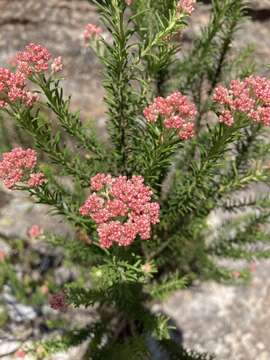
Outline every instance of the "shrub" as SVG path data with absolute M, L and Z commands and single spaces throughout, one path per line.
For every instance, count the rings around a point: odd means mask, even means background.
M 251 260 L 270 256 L 269 252 L 251 245 L 269 240 L 264 227 L 270 215 L 268 195 L 254 198 L 236 197 L 237 191 L 246 189 L 254 183 L 269 183 L 269 167 L 267 163 L 269 144 L 266 140 L 270 123 L 270 81 L 253 73 L 254 67 L 247 57 L 248 51 L 232 53 L 231 44 L 235 33 L 246 14 L 245 2 L 241 0 L 212 0 L 212 18 L 185 55 L 179 58 L 180 46 L 179 36 L 185 28 L 195 6 L 195 0 L 92 0 L 100 15 L 102 26 L 87 24 L 84 33 L 85 44 L 90 46 L 103 64 L 104 77 L 103 84 L 106 93 L 108 142 L 103 142 L 81 122 L 79 112 L 71 111 L 70 98 L 65 98 L 61 85 L 61 71 L 63 66 L 61 57 L 54 58 L 44 46 L 31 43 L 16 55 L 14 70 L 0 68 L 0 108 L 22 129 L 31 135 L 35 149 L 16 148 L 3 154 L 0 164 L 0 176 L 8 188 L 27 191 L 38 203 L 50 205 L 57 214 L 62 214 L 75 230 L 74 238 L 64 238 L 51 234 L 44 234 L 50 244 L 62 247 L 67 258 L 80 267 L 86 285 L 91 279 L 91 286 L 82 286 L 82 279 L 67 284 L 62 291 L 51 296 L 52 308 L 64 311 L 70 306 L 95 306 L 99 319 L 86 328 L 66 332 L 61 339 L 42 343 L 43 351 L 47 353 L 68 347 L 90 339 L 86 359 L 150 359 L 148 337 L 155 337 L 158 345 L 172 359 L 207 359 L 206 355 L 189 353 L 174 344 L 170 337 L 170 327 L 166 316 L 150 313 L 150 303 L 188 285 L 195 278 L 214 278 L 228 282 L 235 277 L 235 270 L 220 265 L 218 259 L 226 257 Z M 218 209 L 236 211 L 236 216 L 222 223 L 214 238 L 211 234 L 208 216 Z M 49 166 L 39 166 L 38 154 L 46 155 Z M 48 118 L 41 115 L 44 108 L 50 109 L 52 115 Z M 68 189 L 63 185 L 62 176 L 69 180 Z M 239 277 L 247 275 L 245 270 L 237 273 Z M 65 142 L 67 134 L 72 141 Z

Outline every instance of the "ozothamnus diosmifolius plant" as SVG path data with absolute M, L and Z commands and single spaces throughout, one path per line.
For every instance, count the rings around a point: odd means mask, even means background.
M 65 98 L 61 85 L 62 57 L 55 57 L 42 45 L 31 43 L 16 54 L 13 69 L 0 68 L 0 111 L 33 139 L 33 148 L 18 147 L 2 154 L 0 165 L 0 177 L 7 189 L 27 191 L 37 203 L 49 204 L 56 214 L 61 214 L 75 230 L 73 238 L 66 238 L 47 233 L 43 235 L 52 246 L 62 247 L 67 260 L 78 266 L 85 280 L 73 281 L 51 297 L 51 305 L 55 310 L 66 311 L 68 307 L 95 307 L 98 319 L 87 327 L 68 331 L 61 338 L 40 343 L 45 355 L 89 340 L 85 359 L 152 359 L 152 355 L 147 341 L 154 336 L 157 346 L 171 359 L 206 359 L 211 357 L 187 352 L 170 339 L 170 327 L 165 316 L 151 313 L 151 303 L 164 299 L 171 292 L 186 286 L 196 277 L 223 280 L 246 277 L 246 270 L 237 271 L 219 265 L 218 258 L 226 258 L 251 260 L 269 257 L 269 251 L 250 245 L 266 243 L 269 239 L 264 226 L 270 217 L 270 201 L 268 193 L 250 198 L 235 196 L 255 183 L 269 184 L 270 173 L 267 155 L 270 147 L 266 140 L 270 118 L 270 80 L 253 73 L 254 65 L 248 60 L 247 51 L 237 54 L 232 53 L 231 44 L 236 31 L 245 18 L 246 6 L 243 0 L 212 0 L 212 13 L 209 23 L 195 39 L 188 52 L 181 56 L 181 34 L 185 29 L 196 5 L 194 0 L 93 0 L 99 15 L 100 24 L 87 24 L 84 33 L 85 44 L 91 48 L 103 65 L 105 97 L 109 141 L 103 142 L 82 122 L 79 112 L 71 110 L 70 97 Z M 209 217 L 215 210 L 234 211 L 234 217 L 221 223 L 216 235 L 211 235 Z M 41 230 L 35 226 L 31 231 L 31 237 L 39 236 Z M 41 116 L 44 108 L 51 112 L 49 117 Z M 46 166 L 37 160 L 41 155 L 45 158 Z

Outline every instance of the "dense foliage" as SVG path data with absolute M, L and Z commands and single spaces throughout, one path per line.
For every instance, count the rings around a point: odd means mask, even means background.
M 270 82 L 265 78 L 253 75 L 254 65 L 248 58 L 249 48 L 239 53 L 230 49 L 236 32 L 246 16 L 246 5 L 244 0 L 212 0 L 212 13 L 209 23 L 194 40 L 189 50 L 183 55 L 181 51 L 181 36 L 194 9 L 195 0 L 92 0 L 100 16 L 102 27 L 88 23 L 84 33 L 85 42 L 102 62 L 104 75 L 103 84 L 106 93 L 108 142 L 103 142 L 81 121 L 79 112 L 71 110 L 71 98 L 65 98 L 61 84 L 62 61 L 60 57 L 52 59 L 48 50 L 41 45 L 30 44 L 15 56 L 13 71 L 0 67 L 0 108 L 4 116 L 14 120 L 18 131 L 27 133 L 35 149 L 16 148 L 3 154 L 0 164 L 0 177 L 8 188 L 27 191 L 36 202 L 50 205 L 56 214 L 62 214 L 75 230 L 73 238 L 66 238 L 47 233 L 43 234 L 51 246 L 62 247 L 67 261 L 78 265 L 81 275 L 78 280 L 66 284 L 64 289 L 52 296 L 51 307 L 64 311 L 70 306 L 94 306 L 99 318 L 88 327 L 67 331 L 61 338 L 42 343 L 44 355 L 89 340 L 85 359 L 151 359 L 149 340 L 154 337 L 158 348 L 171 359 L 208 359 L 207 355 L 189 353 L 173 342 L 168 319 L 162 314 L 152 314 L 151 307 L 152 302 L 162 300 L 172 292 L 187 286 L 196 278 L 213 278 L 223 281 L 230 281 L 235 278 L 236 270 L 220 265 L 219 258 L 245 259 L 249 261 L 270 256 L 262 245 L 270 239 L 264 227 L 270 216 L 269 196 L 264 194 L 247 198 L 242 191 L 257 183 L 269 186 L 270 172 L 267 156 L 270 147 L 267 137 L 270 120 Z M 213 235 L 210 217 L 215 211 L 234 212 L 233 217 L 227 217 Z M 246 278 L 248 269 L 237 272 L 237 277 Z M 32 236 L 39 236 L 41 230 L 37 227 L 32 230 Z M 42 156 L 47 166 L 39 165 L 38 156 Z M 9 265 L 0 264 L 10 275 Z M 44 109 L 50 112 L 50 116 L 45 116 Z M 0 118 L 1 125 L 4 130 L 4 121 Z

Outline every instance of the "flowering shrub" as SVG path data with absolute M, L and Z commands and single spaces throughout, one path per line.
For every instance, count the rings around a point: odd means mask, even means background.
M 0 107 L 4 116 L 15 120 L 16 125 L 32 137 L 32 149 L 15 148 L 2 154 L 0 162 L 0 178 L 8 189 L 27 191 L 36 202 L 49 205 L 58 214 L 62 215 L 74 230 L 73 235 L 62 236 L 45 232 L 37 225 L 32 226 L 26 234 L 32 239 L 42 236 L 54 247 L 62 247 L 65 257 L 77 266 L 79 277 L 67 283 L 62 290 L 43 285 L 42 294 L 50 292 L 49 303 L 55 311 L 67 311 L 70 307 L 93 306 L 98 315 L 89 327 L 63 332 L 63 338 L 38 344 L 47 355 L 88 340 L 86 359 L 151 359 L 147 340 L 151 335 L 170 359 L 208 359 L 206 355 L 190 353 L 174 344 L 166 316 L 149 311 L 153 302 L 164 299 L 170 292 L 182 288 L 197 278 L 213 278 L 225 281 L 242 280 L 252 267 L 242 270 L 221 266 L 217 259 L 226 257 L 251 261 L 269 256 L 269 252 L 253 244 L 270 240 L 264 226 L 269 219 L 269 197 L 236 200 L 235 193 L 257 183 L 269 185 L 270 171 L 267 164 L 270 147 L 267 136 L 270 119 L 270 83 L 268 79 L 252 74 L 243 54 L 232 54 L 230 46 L 239 24 L 245 16 L 245 3 L 241 0 L 212 1 L 213 15 L 208 25 L 185 56 L 180 56 L 180 37 L 196 5 L 196 0 L 92 0 L 99 12 L 102 25 L 88 24 L 83 33 L 85 44 L 93 50 L 103 65 L 108 141 L 104 142 L 89 129 L 80 117 L 80 112 L 72 110 L 70 98 L 65 98 L 61 83 L 62 56 L 53 57 L 44 46 L 31 43 L 15 56 L 14 69 L 0 68 Z M 224 221 L 214 232 L 210 216 L 217 210 L 227 211 L 239 209 L 235 218 Z M 42 154 L 46 165 L 41 168 L 37 162 L 37 153 Z M 230 67 L 226 60 L 234 58 Z M 50 116 L 44 117 L 43 108 Z M 0 265 L 5 264 L 4 254 Z

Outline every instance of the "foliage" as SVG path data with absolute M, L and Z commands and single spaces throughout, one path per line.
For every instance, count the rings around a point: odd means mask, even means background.
M 246 4 L 244 0 L 212 0 L 212 14 L 209 23 L 195 40 L 187 53 L 180 57 L 179 36 L 187 26 L 190 14 L 181 7 L 182 2 L 174 0 L 136 0 L 130 1 L 118 0 L 93 0 L 107 36 L 101 36 L 99 27 L 89 27 L 87 35 L 88 44 L 103 64 L 105 97 L 107 108 L 107 128 L 110 141 L 104 142 L 84 124 L 79 112 L 73 110 L 71 99 L 64 96 L 61 76 L 53 71 L 33 71 L 27 78 L 42 96 L 39 102 L 27 106 L 20 100 L 1 107 L 6 116 L 13 118 L 20 131 L 29 135 L 34 147 L 43 157 L 45 164 L 37 166 L 46 180 L 36 186 L 28 186 L 24 179 L 14 189 L 27 191 L 37 203 L 51 205 L 52 213 L 62 215 L 74 230 L 73 235 L 61 236 L 49 233 L 44 235 L 50 246 L 63 249 L 66 264 L 78 266 L 79 276 L 67 283 L 61 294 L 64 305 L 76 307 L 94 307 L 99 318 L 86 328 L 65 331 L 62 337 L 39 344 L 46 355 L 87 341 L 86 359 L 152 359 L 147 340 L 153 338 L 169 359 L 206 360 L 212 356 L 187 352 L 171 340 L 171 329 L 167 316 L 150 312 L 152 302 L 163 300 L 174 291 L 185 288 L 196 278 L 211 278 L 230 281 L 234 278 L 234 270 L 219 265 L 219 258 L 244 259 L 248 261 L 270 257 L 270 252 L 265 246 L 270 237 L 264 226 L 269 220 L 269 196 L 246 196 L 251 186 L 262 184 L 269 190 L 270 168 L 268 163 L 269 141 L 268 131 L 262 122 L 251 121 L 249 112 L 235 110 L 232 124 L 216 120 L 222 115 L 213 95 L 218 84 L 222 82 L 226 85 L 235 77 L 242 79 L 253 73 L 255 67 L 250 57 L 250 47 L 236 54 L 231 49 L 235 33 L 246 17 Z M 81 208 L 86 198 L 89 180 L 102 173 L 109 175 L 102 198 L 97 184 L 94 194 L 97 209 L 100 202 L 112 200 L 113 185 L 112 179 L 123 175 L 129 177 L 142 175 L 146 187 L 142 191 L 151 191 L 152 202 L 147 198 L 147 207 L 160 205 L 160 223 L 152 222 L 151 238 L 148 242 L 141 234 L 127 246 L 118 246 L 122 234 L 120 230 L 112 246 L 101 246 L 99 239 L 101 231 L 91 216 L 83 216 Z M 184 140 L 159 116 L 151 122 L 146 120 L 144 110 L 156 97 L 161 102 L 168 101 L 167 93 L 178 90 L 192 98 L 198 108 L 194 137 Z M 230 214 L 213 236 L 209 216 L 219 210 Z M 22 287 L 5 261 L 0 267 L 5 267 L 4 278 L 18 293 Z M 117 226 L 129 220 L 127 213 L 120 213 L 115 216 Z M 101 227 L 110 225 L 111 218 L 103 221 Z M 93 197 L 88 197 L 93 214 Z M 6 130 L 0 118 L 1 134 Z M 49 112 L 50 116 L 43 116 L 43 109 Z M 9 144 L 4 144 L 3 150 L 9 149 Z M 242 278 L 249 274 L 243 270 Z M 139 192 L 136 201 L 141 201 Z M 54 61 L 54 68 L 60 64 Z

